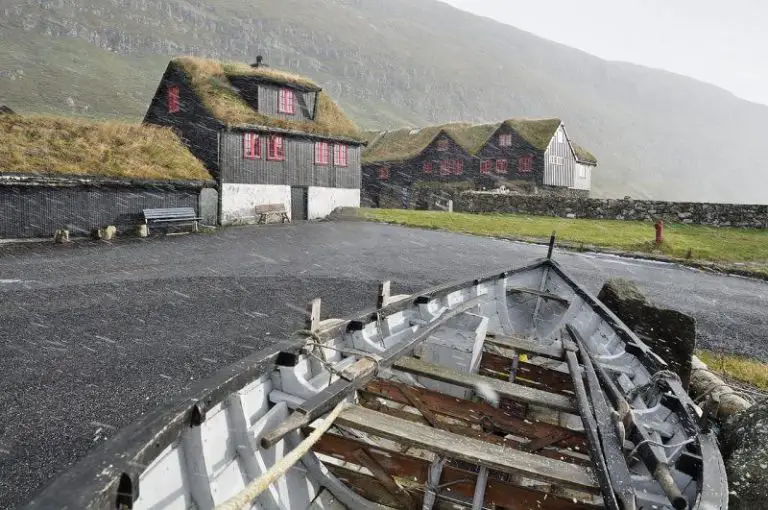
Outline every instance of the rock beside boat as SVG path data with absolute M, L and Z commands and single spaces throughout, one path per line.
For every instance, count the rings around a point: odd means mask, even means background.
M 669 364 L 670 368 L 681 378 L 684 388 L 688 389 L 692 370 L 691 360 L 696 346 L 696 327 L 694 318 L 678 311 L 659 307 L 648 300 L 633 281 L 624 279 L 611 279 L 601 289 L 598 298 L 632 330 L 656 353 Z
M 730 510 L 752 510 L 765 507 L 768 497 L 768 402 L 763 402 L 737 414 L 727 421 L 720 433 L 729 483 L 730 497 L 729 506 Z

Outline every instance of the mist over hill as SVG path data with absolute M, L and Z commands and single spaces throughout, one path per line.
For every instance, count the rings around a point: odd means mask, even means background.
M 21 113 L 47 113 L 141 120 L 170 55 L 186 54 L 251 61 L 260 53 L 270 65 L 305 74 L 319 82 L 363 128 L 382 128 L 450 121 L 491 121 L 520 116 L 560 116 L 573 139 L 596 154 L 600 162 L 594 181 L 596 195 L 765 203 L 761 163 L 757 157 L 768 107 L 744 101 L 717 87 L 679 75 L 625 63 L 607 61 L 486 18 L 475 16 L 434 0 L 173 0 L 5 0 L 0 6 L 0 101 Z

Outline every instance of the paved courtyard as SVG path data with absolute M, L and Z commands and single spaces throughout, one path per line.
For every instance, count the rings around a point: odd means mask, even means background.
M 305 306 L 313 297 L 323 297 L 323 317 L 346 315 L 375 304 L 376 285 L 383 279 L 392 280 L 394 293 L 410 293 L 440 283 L 473 276 L 491 270 L 516 267 L 546 254 L 544 247 L 453 234 L 357 222 L 321 222 L 279 226 L 231 228 L 215 233 L 96 244 L 0 246 L 0 467 L 0 508 L 13 508 L 43 486 L 51 478 L 136 417 L 176 397 L 190 384 L 302 327 Z M 607 278 L 618 276 L 636 279 L 652 299 L 696 316 L 701 345 L 768 358 L 768 283 L 696 271 L 676 266 L 597 255 L 556 252 L 557 261 L 595 293 Z

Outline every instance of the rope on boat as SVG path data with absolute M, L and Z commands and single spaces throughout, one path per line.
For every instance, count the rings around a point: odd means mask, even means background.
M 319 423 L 315 430 L 289 453 L 277 462 L 265 473 L 260 477 L 254 480 L 238 494 L 215 508 L 215 510 L 246 510 L 251 508 L 253 501 L 271 485 L 281 477 L 308 452 L 314 446 L 333 424 L 343 410 L 349 405 L 347 401 L 342 401 Z

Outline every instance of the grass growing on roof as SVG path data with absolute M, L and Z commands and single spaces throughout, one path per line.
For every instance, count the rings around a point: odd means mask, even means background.
M 569 219 L 511 214 L 484 214 L 450 213 L 435 211 L 419 211 L 392 209 L 361 209 L 361 215 L 366 219 L 409 226 L 496 237 L 518 237 L 534 239 L 548 239 L 552 231 L 556 231 L 558 240 L 630 252 L 658 253 L 675 257 L 720 262 L 746 262 L 768 264 L 768 230 L 759 229 L 719 228 L 693 225 L 669 224 L 665 226 L 665 243 L 658 249 L 654 246 L 655 229 L 651 222 L 608 220 Z
M 93 122 L 66 118 L 35 116 L 1 115 L 0 120 L 0 168 L 3 172 L 35 174 L 79 175 L 155 180 L 211 180 L 210 176 L 198 159 L 191 154 L 171 130 L 163 128 L 113 122 Z
M 306 86 L 316 86 L 310 80 L 288 73 L 264 68 L 254 69 L 244 64 L 221 62 L 193 57 L 179 57 L 172 60 L 183 69 L 191 84 L 202 101 L 215 118 L 229 126 L 245 125 L 250 124 L 283 129 L 307 132 L 320 135 L 344 137 L 360 140 L 360 132 L 355 124 L 328 95 L 322 91 L 318 93 L 316 117 L 314 121 L 297 121 L 285 120 L 260 114 L 245 102 L 229 81 L 227 76 L 241 75 L 268 76 L 271 80 L 279 76 L 285 83 Z
M 515 130 L 518 134 L 534 147 L 540 150 L 546 150 L 555 132 L 561 124 L 561 119 L 549 118 L 547 119 L 510 119 L 503 122 L 508 126 Z
M 593 163 L 597 163 L 596 157 L 590 152 L 584 148 L 576 144 L 573 144 L 573 147 L 579 160 Z

